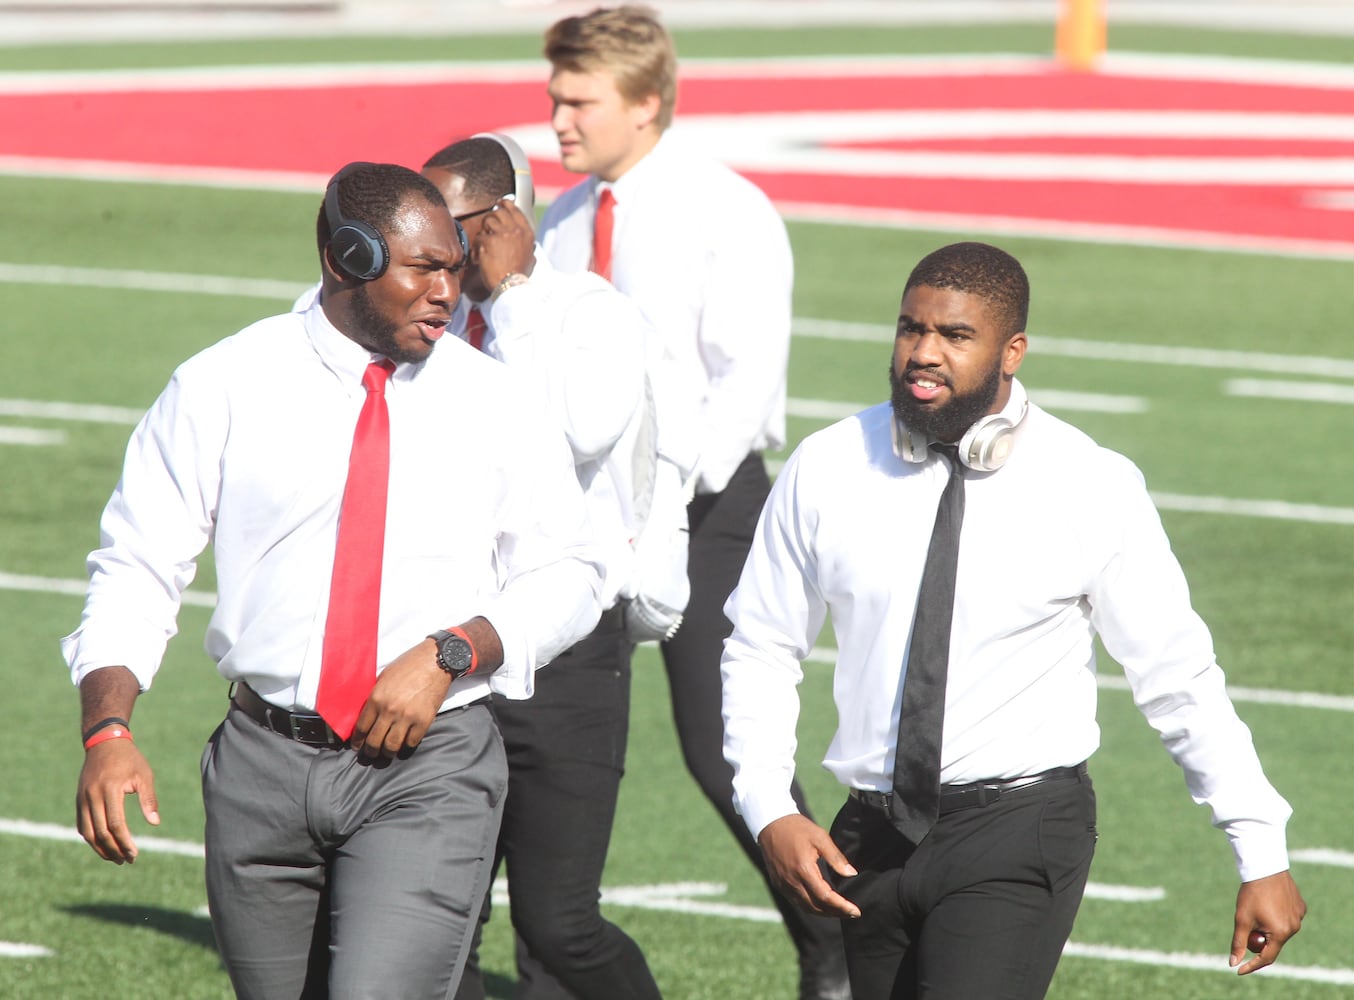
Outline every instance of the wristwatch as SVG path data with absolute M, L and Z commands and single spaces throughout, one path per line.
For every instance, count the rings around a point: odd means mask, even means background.
M 529 275 L 519 272 L 510 272 L 499 282 L 490 297 L 490 302 L 496 302 L 501 295 L 509 289 L 529 282 Z
M 440 630 L 429 635 L 437 644 L 436 658 L 438 666 L 455 680 L 473 672 L 478 664 L 477 656 L 473 646 L 464 632 L 458 628 L 447 630 Z

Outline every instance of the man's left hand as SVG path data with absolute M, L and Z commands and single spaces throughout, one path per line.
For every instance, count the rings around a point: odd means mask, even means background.
M 403 750 L 416 747 L 426 733 L 446 697 L 452 679 L 436 663 L 436 643 L 430 638 L 399 656 L 382 670 L 359 716 L 349 744 L 369 758 L 393 758 Z

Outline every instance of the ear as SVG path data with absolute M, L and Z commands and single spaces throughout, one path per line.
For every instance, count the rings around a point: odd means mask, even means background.
M 322 269 L 322 277 L 326 284 L 332 283 L 342 285 L 355 281 L 352 275 L 340 267 L 330 245 L 326 244 L 321 255 Z
M 1011 336 L 1003 347 L 1002 366 L 1003 375 L 1008 378 L 1013 377 L 1021 365 L 1028 345 L 1026 333 L 1022 331 Z
M 642 131 L 653 125 L 659 113 L 661 105 L 661 98 L 657 93 L 653 93 L 630 105 L 631 120 L 637 131 Z

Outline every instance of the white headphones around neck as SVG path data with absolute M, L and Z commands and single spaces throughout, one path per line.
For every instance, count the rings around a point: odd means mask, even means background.
M 958 456 L 962 464 L 976 472 L 993 472 L 1001 468 L 1008 458 L 1013 446 L 1017 428 L 1028 412 L 1028 397 L 1019 383 L 1013 383 L 1012 393 L 1019 402 L 1019 411 L 1014 422 L 1002 413 L 986 415 L 975 422 L 957 443 Z M 919 463 L 926 461 L 931 440 L 924 435 L 910 430 L 895 419 L 893 425 L 896 451 L 906 462 Z

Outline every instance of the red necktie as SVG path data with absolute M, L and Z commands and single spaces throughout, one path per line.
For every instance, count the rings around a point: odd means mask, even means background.
M 610 188 L 606 188 L 600 194 L 594 222 L 592 261 L 590 269 L 610 281 L 612 256 L 614 195 Z
M 316 708 L 337 735 L 347 740 L 376 679 L 378 626 L 389 466 L 389 419 L 384 390 L 394 363 L 386 361 L 370 363 L 362 378 L 367 395 L 356 424 L 340 514 Z
M 478 308 L 471 308 L 468 314 L 466 326 L 466 332 L 469 345 L 478 350 L 482 350 L 484 337 L 486 329 L 486 322 Z

